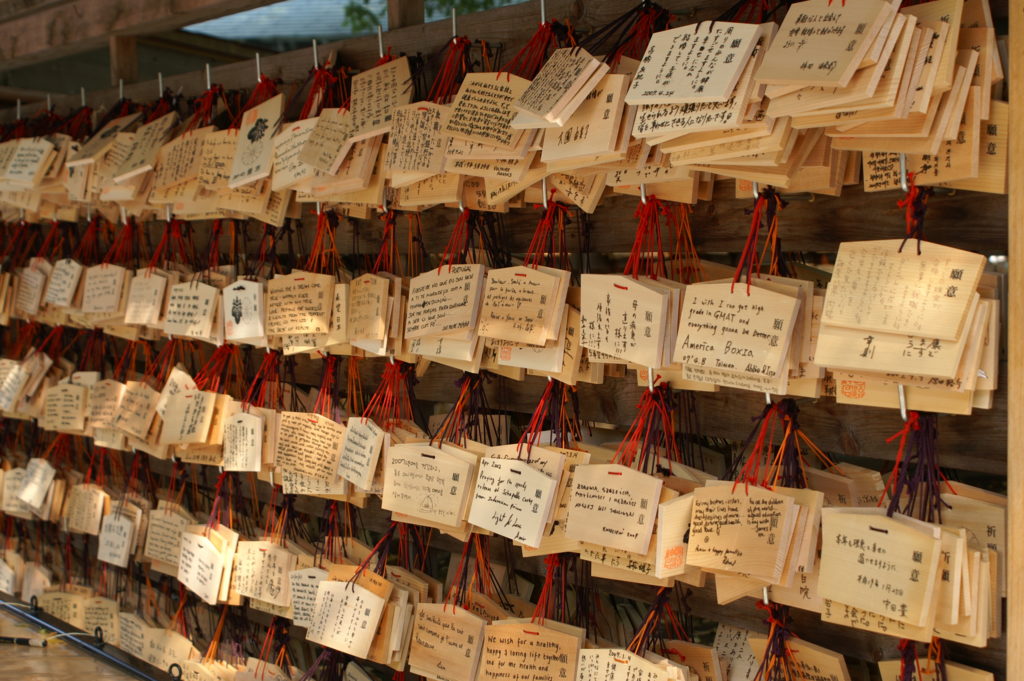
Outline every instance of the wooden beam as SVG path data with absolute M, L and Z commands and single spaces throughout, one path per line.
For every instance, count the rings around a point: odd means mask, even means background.
M 841 241 L 895 238 L 901 237 L 905 229 L 904 214 L 897 204 L 902 195 L 897 191 L 865 193 L 858 185 L 844 188 L 842 197 L 815 196 L 812 202 L 805 196 L 791 198 L 779 217 L 783 251 L 801 253 L 833 253 Z M 1005 254 L 1007 250 L 1006 196 L 961 191 L 955 194 L 937 193 L 930 198 L 926 231 L 929 241 L 989 254 Z M 716 184 L 713 201 L 702 201 L 695 206 L 690 220 L 696 245 L 702 253 L 734 253 L 741 250 L 749 230 L 752 198 L 735 198 L 732 182 L 723 181 Z M 629 253 L 635 234 L 637 197 L 629 196 L 606 196 L 598 209 L 589 219 L 591 253 L 596 254 Z M 537 210 L 521 209 L 512 211 L 503 217 L 503 244 L 513 253 L 526 253 L 540 216 Z M 454 218 L 454 210 L 432 210 L 422 214 L 424 246 L 431 253 L 443 253 Z M 358 241 L 361 253 L 379 248 L 383 225 L 378 221 L 364 221 L 359 224 Z M 567 238 L 571 244 L 581 244 L 578 223 L 574 220 L 567 228 Z M 340 228 L 340 238 L 351 244 L 355 235 L 353 225 L 349 223 Z M 405 242 L 398 247 L 404 252 Z
M 1011 125 L 1009 132 L 1009 192 L 1008 231 L 1010 272 L 1008 310 L 1008 376 L 1007 399 L 1008 441 L 1008 535 L 1010 539 L 1007 560 L 1007 654 L 1005 679 L 1024 679 L 1024 461 L 1017 447 L 1024 436 L 1024 346 L 1020 341 L 1024 328 L 1024 238 L 1021 233 L 1024 223 L 1024 136 L 1018 125 Z M 1007 72 L 1011 120 L 1018 120 L 1024 111 L 1024 3 L 1009 1 L 1009 61 Z
M 112 86 L 118 86 L 122 80 L 124 84 L 134 83 L 138 78 L 138 59 L 136 38 L 132 36 L 124 36 L 112 35 L 109 40 L 110 77 Z
M 270 4 L 276 0 L 169 0 L 162 2 L 137 2 L 129 0 L 75 0 L 55 7 L 48 7 L 36 12 L 0 23 L 0 65 L 7 70 L 34 63 L 42 62 L 105 46 L 110 35 L 137 35 L 170 30 L 217 17 Z
M 458 18 L 459 33 L 474 38 L 486 39 L 493 47 L 501 47 L 506 58 L 525 45 L 535 30 L 539 13 L 539 0 L 530 0 L 523 3 L 465 15 Z M 595 0 L 584 5 L 573 0 L 546 0 L 547 17 L 568 20 L 583 33 L 610 22 L 636 5 L 634 0 Z M 389 31 L 384 36 L 385 46 L 391 46 L 395 54 L 428 54 L 440 48 L 451 36 L 450 19 L 445 19 Z M 321 54 L 336 51 L 339 63 L 358 69 L 371 68 L 379 59 L 376 34 L 320 45 Z M 261 59 L 263 73 L 286 82 L 297 82 L 307 77 L 313 49 L 304 48 Z M 251 87 L 254 64 L 249 60 L 212 68 L 212 79 L 228 88 Z M 713 19 L 732 3 L 728 0 L 682 0 L 675 9 L 690 20 Z M 203 91 L 205 81 L 204 71 L 198 71 L 163 78 L 167 86 L 189 97 Z M 119 94 L 116 88 L 88 93 L 88 101 L 93 108 L 101 109 L 115 103 Z M 127 96 L 143 102 L 152 99 L 156 83 L 140 83 L 125 90 Z M 0 25 L 0 64 L 6 67 L 6 40 L 10 39 L 6 26 Z M 57 108 L 71 109 L 78 105 L 77 95 L 53 98 Z M 13 110 L 0 110 L 0 122 L 10 121 Z M 272 0 L 231 0 L 236 3 L 242 2 L 267 4 Z M 210 4 L 216 0 L 176 0 L 182 2 Z M 73 32 L 76 27 L 69 24 L 63 32 Z M 50 59 L 60 55 L 52 53 L 39 59 Z M 114 0 L 91 0 L 109 2 Z
M 46 101 L 46 93 L 36 90 L 5 86 L 0 86 L 0 102 L 13 106 L 17 100 L 21 100 L 22 104 Z
M 387 5 L 387 11 L 388 27 L 389 31 L 396 29 L 423 23 L 425 18 L 423 0 L 388 0 Z
M 222 39 L 207 35 L 179 30 L 175 30 L 157 34 L 137 37 L 138 44 L 157 49 L 199 56 L 217 62 L 231 62 L 251 59 L 254 51 L 253 46 L 234 41 Z M 262 58 L 277 53 L 262 46 L 260 52 Z
M 45 9 L 50 9 L 70 2 L 72 0 L 0 0 L 0 23 L 23 16 L 41 11 Z

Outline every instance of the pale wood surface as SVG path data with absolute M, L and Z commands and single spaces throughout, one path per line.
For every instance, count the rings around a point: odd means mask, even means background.
M 1008 65 L 1011 121 L 1018 120 L 1017 126 L 1011 125 L 1009 160 L 1009 258 L 1014 265 L 1010 271 L 1008 314 L 1008 328 L 1009 347 L 1007 400 L 1008 444 L 1007 452 L 1009 505 L 1008 517 L 1010 541 L 1007 566 L 1007 642 L 1006 679 L 1018 679 L 1024 675 L 1024 546 L 1020 540 L 1024 529 L 1024 506 L 1021 495 L 1024 478 L 1024 465 L 1014 445 L 1024 437 L 1024 384 L 1021 373 L 1024 368 L 1024 345 L 1017 341 L 1024 330 L 1024 301 L 1020 293 L 1024 288 L 1024 243 L 1020 231 L 1024 217 L 1024 138 L 1018 126 L 1020 113 L 1024 108 L 1024 4 L 1010 1 L 1010 56 Z
M 423 0 L 388 0 L 387 7 L 388 26 L 389 30 L 420 24 L 424 22 L 424 4 Z
M 30 13 L 11 19 L 0 13 L 0 63 L 6 69 L 47 61 L 105 46 L 110 35 L 138 35 L 163 31 L 269 4 L 275 0 L 173 0 L 166 2 L 140 2 L 132 0 L 76 0 L 66 4 L 42 3 Z
M 116 87 L 121 79 L 126 83 L 134 82 L 138 77 L 138 68 L 137 41 L 134 36 L 115 36 L 110 36 L 108 44 L 109 48 L 111 84 Z
M 46 648 L 40 648 L 0 643 L 0 679 L 23 679 L 35 681 L 54 681 L 75 678 L 87 678 L 99 681 L 121 681 L 135 678 L 99 661 L 72 644 L 57 639 L 49 640 Z M 0 636 L 27 637 L 31 638 L 53 636 L 52 632 L 43 631 L 7 612 L 0 611 Z

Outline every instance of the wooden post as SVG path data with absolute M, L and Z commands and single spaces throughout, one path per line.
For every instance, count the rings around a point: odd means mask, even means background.
M 1024 329 L 1024 237 L 1021 233 L 1024 223 L 1024 132 L 1011 122 L 1009 131 L 1008 178 L 1008 251 L 1009 279 L 1007 309 L 1008 313 L 1008 387 L 1007 489 L 1008 498 L 1007 617 L 1007 654 L 1005 678 L 1010 680 L 1024 678 L 1024 459 L 1016 449 L 1024 439 L 1024 345 L 1021 340 Z M 1007 75 L 1009 93 L 1010 121 L 1018 120 L 1024 112 L 1024 3 L 1012 1 L 1008 3 L 1009 21 L 1009 52 Z
M 423 0 L 388 0 L 387 5 L 388 31 L 409 26 L 423 24 L 425 17 Z
M 112 86 L 117 86 L 121 78 L 126 84 L 135 82 L 138 78 L 137 42 L 135 36 L 121 36 L 113 35 L 109 39 L 110 74 Z

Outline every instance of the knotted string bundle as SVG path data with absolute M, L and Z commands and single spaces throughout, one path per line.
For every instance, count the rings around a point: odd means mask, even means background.
M 783 258 L 779 233 L 779 215 L 785 204 L 776 190 L 770 186 L 759 190 L 751 215 L 751 225 L 733 277 L 733 288 L 744 276 L 749 295 L 752 278 L 761 275 L 763 262 L 767 256 L 769 260 L 768 275 L 786 276 L 788 271 Z M 759 247 L 763 230 L 765 243 Z
M 905 236 L 899 248 L 901 253 L 908 240 L 916 239 L 917 254 L 921 255 L 921 243 L 924 237 L 925 218 L 928 200 L 934 190 L 930 187 L 921 187 L 916 184 L 915 173 L 907 173 L 908 190 L 903 198 L 896 204 L 903 210 L 906 225 Z
M 673 417 L 675 396 L 668 384 L 659 384 L 643 392 L 637 407 L 637 414 L 615 452 L 613 462 L 652 474 L 665 462 L 681 462 Z

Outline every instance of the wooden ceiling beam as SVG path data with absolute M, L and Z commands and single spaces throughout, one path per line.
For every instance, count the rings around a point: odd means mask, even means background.
M 540 0 L 529 0 L 521 3 L 458 16 L 458 32 L 473 39 L 486 39 L 492 48 L 501 48 L 499 63 L 506 61 L 528 42 L 539 24 Z M 636 5 L 635 0 L 590 0 L 585 4 L 572 0 L 546 0 L 547 17 L 569 21 L 583 33 L 606 24 Z M 446 19 L 413 25 L 384 33 L 384 45 L 391 48 L 393 54 L 436 54 L 451 37 L 451 20 Z M 377 35 L 373 34 L 320 45 L 320 56 L 336 51 L 339 62 L 355 69 L 371 68 L 379 59 Z M 261 51 L 263 73 L 288 83 L 299 81 L 307 77 L 312 59 L 312 47 L 267 56 L 267 52 Z M 212 67 L 212 80 L 229 88 L 250 88 L 254 83 L 255 66 L 253 59 Z M 715 18 L 732 0 L 677 0 L 676 10 L 690 22 Z M 205 84 L 205 73 L 199 70 L 188 73 L 164 76 L 164 85 L 189 97 L 201 92 Z M 100 112 L 118 100 L 118 87 L 105 90 L 87 92 L 87 103 Z M 156 81 L 125 85 L 125 96 L 140 101 L 149 101 L 156 90 Z M 62 112 L 79 106 L 79 96 L 75 94 L 52 97 L 55 107 Z M 0 122 L 12 121 L 13 109 L 0 109 Z M 0 64 L 4 56 L 0 51 Z
M 7 8 L 11 15 L 0 14 L 0 67 L 8 69 L 51 60 L 86 51 L 105 47 L 112 36 L 135 36 L 167 31 L 210 19 L 271 4 L 276 0 L 169 0 L 158 2 L 134 0 L 75 0 L 58 4 L 45 0 L 37 1 L 38 8 L 27 15 L 20 13 L 17 7 L 29 5 L 35 0 L 4 0 L 0 9 Z

